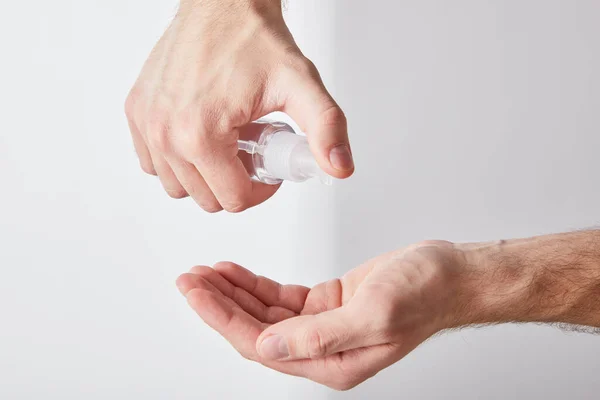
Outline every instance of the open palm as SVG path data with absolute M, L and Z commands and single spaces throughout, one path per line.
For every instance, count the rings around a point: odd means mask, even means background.
M 322 283 L 311 289 L 296 285 L 282 285 L 267 278 L 257 276 L 246 269 L 233 263 L 219 263 L 213 267 L 199 266 L 178 278 L 177 285 L 191 306 L 204 321 L 228 340 L 242 356 L 284 373 L 304 377 L 336 389 L 348 389 L 360 383 L 401 358 L 438 330 L 436 314 L 440 309 L 438 302 L 433 303 L 423 295 L 432 290 L 441 293 L 438 262 L 432 262 L 432 257 L 419 250 L 403 250 L 378 257 L 351 271 L 341 278 Z M 284 346 L 263 346 L 274 337 L 283 338 Z M 445 302 L 444 295 L 434 297 Z

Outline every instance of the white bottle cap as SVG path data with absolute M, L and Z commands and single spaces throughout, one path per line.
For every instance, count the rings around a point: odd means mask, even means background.
M 325 184 L 331 185 L 333 179 L 321 170 L 310 150 L 306 137 L 291 132 L 283 131 L 279 131 L 272 135 L 262 150 L 262 154 L 264 158 L 264 167 L 270 175 L 277 178 L 295 182 L 302 182 L 313 177 L 317 177 Z

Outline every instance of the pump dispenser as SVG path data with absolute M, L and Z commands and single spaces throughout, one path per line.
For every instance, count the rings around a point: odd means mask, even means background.
M 268 184 L 278 184 L 283 181 L 302 182 L 314 177 L 318 177 L 322 183 L 328 185 L 332 185 L 332 178 L 321 170 L 310 150 L 306 136 L 297 135 L 292 127 L 285 123 L 265 120 L 259 120 L 255 122 L 262 127 L 255 140 L 238 140 L 238 149 L 251 155 L 251 166 L 247 166 L 253 179 Z

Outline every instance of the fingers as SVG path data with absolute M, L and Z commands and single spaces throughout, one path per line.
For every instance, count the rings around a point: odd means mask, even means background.
M 340 307 L 343 294 L 345 290 L 342 290 L 341 280 L 335 279 L 317 285 L 311 289 L 306 299 L 305 305 L 302 311 L 302 315 L 312 315 L 317 314 Z
M 254 346 L 254 340 L 259 335 L 262 330 L 262 324 L 239 307 L 233 307 L 228 303 L 223 295 L 209 290 L 201 289 L 193 289 L 188 293 L 187 298 L 188 302 L 191 307 L 205 323 L 215 330 L 230 342 L 243 357 L 253 360 L 257 360 L 257 356 Z
M 310 63 L 307 71 L 303 71 L 300 76 L 286 77 L 289 90 L 282 110 L 292 117 L 306 133 L 310 147 L 320 167 L 327 173 L 338 178 L 346 178 L 353 174 L 354 168 L 354 163 L 348 137 L 346 117 L 341 109 L 333 99 L 324 86 L 318 73 Z
M 315 315 L 304 315 L 283 321 L 268 328 L 262 333 L 257 342 L 257 350 L 261 356 L 267 359 L 285 360 L 308 359 L 317 359 L 348 350 L 381 344 L 386 342 L 375 329 L 369 318 L 369 313 L 357 313 L 345 306 Z
M 234 143 L 226 145 L 222 144 L 211 149 L 207 148 L 202 151 L 202 156 L 194 159 L 193 163 L 200 172 L 221 206 L 228 212 L 237 213 L 257 205 L 269 198 L 277 191 L 278 186 L 268 185 L 253 181 L 249 177 L 247 170 L 238 156 L 237 138 Z
M 262 324 L 241 309 L 231 305 L 224 296 L 217 292 L 203 289 L 194 289 L 188 293 L 187 299 L 189 304 L 204 322 L 226 339 L 244 358 L 255 361 L 280 372 L 296 376 L 301 376 L 326 385 L 337 390 L 346 390 L 353 387 L 372 376 L 382 369 L 394 363 L 399 358 L 394 345 L 385 344 L 371 347 L 352 350 L 324 358 L 312 360 L 283 361 L 275 361 L 263 358 L 256 350 L 254 345 L 264 328 Z
M 218 201 L 194 165 L 176 158 L 172 158 L 170 162 L 173 172 L 181 185 L 200 207 L 206 211 L 212 213 L 221 211 L 223 208 Z
M 176 282 L 181 293 L 185 295 L 195 288 L 205 288 L 207 283 L 213 286 L 215 291 L 217 291 L 230 299 L 245 311 L 258 320 L 263 323 L 272 324 L 296 316 L 295 312 L 286 308 L 277 306 L 268 306 L 263 303 L 245 290 L 232 284 L 212 268 L 204 266 L 198 266 L 191 269 L 191 273 L 180 276 Z
M 228 298 L 215 291 L 203 289 L 192 289 L 187 296 L 188 304 L 204 322 L 226 339 L 244 358 L 263 363 L 267 366 L 281 372 L 297 376 L 306 376 L 307 365 L 305 361 L 280 363 L 261 359 L 256 350 L 255 346 L 256 340 L 264 328 L 264 325 L 240 308 L 232 305 Z
M 223 301 L 225 301 L 229 307 L 234 308 L 240 308 L 239 304 L 235 303 L 233 300 L 226 296 L 216 287 L 212 283 L 205 279 L 197 275 L 193 274 L 184 274 L 178 278 L 177 285 L 181 293 L 187 296 L 191 291 L 196 289 L 200 289 L 212 292 L 219 295 L 223 296 Z
M 237 142 L 241 128 L 253 121 L 274 111 L 285 111 L 307 132 L 311 148 L 323 170 L 334 177 L 345 178 L 352 174 L 354 165 L 348 139 L 345 115 L 327 91 L 314 65 L 301 54 L 283 19 L 278 18 L 268 27 L 251 23 L 245 28 L 224 22 L 223 29 L 213 29 L 212 24 L 186 24 L 188 15 L 178 14 L 148 58 L 126 102 L 127 118 L 136 123 L 140 131 L 134 138 L 143 168 L 150 173 L 155 171 L 172 197 L 182 197 L 188 194 L 203 208 L 209 211 L 224 209 L 230 212 L 239 212 L 263 202 L 272 196 L 279 187 L 252 182 L 238 155 Z M 234 34 L 222 36 L 230 28 Z M 224 41 L 230 45 L 213 46 Z M 207 40 L 193 40 L 201 36 Z
M 170 166 L 164 158 L 161 151 L 152 146 L 148 139 L 143 135 L 134 119 L 135 115 L 136 100 L 133 91 L 128 97 L 125 108 L 130 130 L 134 144 L 142 169 L 147 173 L 158 176 L 164 189 L 170 197 L 178 199 L 186 197 L 188 194 L 177 178 Z
M 239 298 L 235 301 L 223 293 L 233 293 L 234 288 L 244 292 L 211 268 L 201 266 L 192 268 L 192 273 L 184 274 L 177 281 L 178 287 L 187 297 L 188 302 L 202 320 L 224 337 L 244 358 L 258 362 L 268 367 L 287 374 L 304 377 L 338 390 L 347 390 L 362 382 L 396 361 L 415 347 L 415 343 L 403 349 L 401 345 L 382 343 L 371 334 L 369 323 L 354 323 L 358 321 L 367 321 L 368 317 L 356 315 L 341 307 L 318 315 L 292 318 L 270 327 L 256 318 L 242 305 Z M 262 347 L 275 339 L 280 333 L 287 338 L 284 346 L 276 342 L 277 350 L 287 352 L 284 359 L 277 353 L 267 351 Z
M 151 156 L 149 151 L 137 127 L 133 121 L 128 118 L 128 123 L 134 146 L 136 152 L 140 163 L 140 165 L 143 171 L 151 175 L 157 175 L 157 172 L 155 171 Z
M 268 185 L 252 181 L 246 168 L 238 156 L 238 130 L 233 128 L 232 132 L 223 132 L 203 110 L 190 111 L 191 118 L 184 113 L 177 114 L 168 106 L 156 103 L 149 107 L 139 99 L 140 94 L 138 89 L 131 91 L 126 103 L 126 112 L 135 147 L 143 170 L 154 175 L 158 175 L 165 190 L 172 198 L 183 198 L 189 195 L 207 212 L 216 212 L 224 209 L 230 212 L 239 212 L 256 205 L 271 197 L 278 189 L 279 185 Z M 252 134 L 252 129 L 242 129 L 248 132 Z
M 166 192 L 171 198 L 180 199 L 187 197 L 188 193 L 180 183 L 167 161 L 159 154 L 155 152 L 152 152 L 152 158 L 156 172 L 163 187 Z
M 176 284 L 182 295 L 187 295 L 192 289 L 200 287 L 199 285 L 203 282 L 209 282 L 215 289 L 217 291 L 228 297 L 228 294 L 233 293 L 233 286 L 226 280 L 209 267 L 205 266 L 196 266 L 191 269 L 189 273 L 182 274 L 177 280 Z
M 300 313 L 304 307 L 310 289 L 303 286 L 293 285 L 282 285 L 265 277 L 257 276 L 250 271 L 234 263 L 219 263 L 215 265 L 215 269 L 232 284 L 241 288 L 254 296 L 263 303 L 268 306 L 279 306 L 290 310 L 296 313 Z

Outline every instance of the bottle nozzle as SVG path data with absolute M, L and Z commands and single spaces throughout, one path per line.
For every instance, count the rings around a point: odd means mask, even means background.
M 257 154 L 258 150 L 258 143 L 253 141 L 238 140 L 238 149 L 243 151 L 251 155 Z

